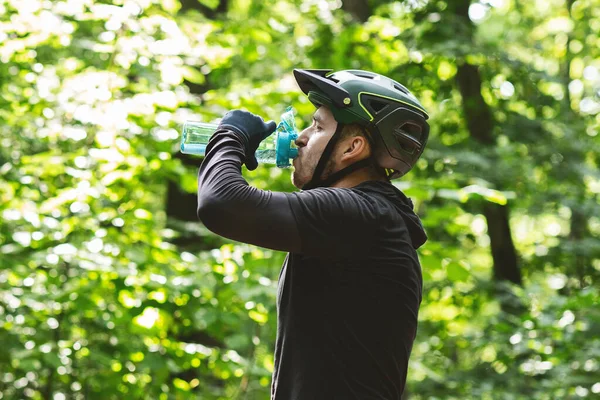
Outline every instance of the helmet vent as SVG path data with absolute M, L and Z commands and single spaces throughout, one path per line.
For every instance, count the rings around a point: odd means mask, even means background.
M 411 122 L 405 122 L 405 123 L 397 127 L 394 131 L 397 140 L 403 150 L 410 154 L 412 154 L 421 147 L 421 136 L 422 130 L 421 126 Z
M 382 101 L 371 99 L 369 102 L 369 108 L 376 114 L 378 113 L 385 108 L 388 104 Z
M 359 77 L 365 78 L 368 79 L 373 79 L 374 77 L 374 76 L 370 74 L 360 73 L 355 72 L 354 74 Z
M 401 85 L 397 84 L 393 84 L 394 88 L 399 91 L 406 94 L 410 94 L 409 90 L 405 87 Z

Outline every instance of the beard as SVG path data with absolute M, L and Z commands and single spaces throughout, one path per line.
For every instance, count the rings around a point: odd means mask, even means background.
M 292 184 L 296 187 L 300 189 L 305 185 L 310 182 L 313 178 L 314 172 L 321 156 L 318 157 L 314 157 L 308 158 L 304 160 L 298 160 L 292 174 Z M 334 164 L 332 159 L 329 159 L 326 164 L 324 169 L 321 175 L 321 179 L 325 179 L 329 176 L 334 172 Z
M 315 165 L 309 166 L 311 165 L 307 165 L 302 161 L 298 160 L 294 166 L 294 170 L 291 177 L 292 183 L 296 188 L 300 189 L 309 182 L 312 177 L 312 174 L 314 170 Z

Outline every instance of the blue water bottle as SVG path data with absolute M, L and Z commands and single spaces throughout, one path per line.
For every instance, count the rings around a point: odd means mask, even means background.
M 281 122 L 279 123 L 275 132 L 275 136 L 271 135 L 261 142 L 255 154 L 258 163 L 273 164 L 280 168 L 290 167 L 290 159 L 296 158 L 298 154 L 298 150 L 295 145 L 298 134 L 294 118 L 295 112 L 292 107 L 288 107 L 281 117 Z M 216 130 L 218 126 L 217 124 L 189 121 L 185 121 L 183 128 L 181 144 L 181 153 L 203 156 L 205 155 L 206 146 L 210 138 Z

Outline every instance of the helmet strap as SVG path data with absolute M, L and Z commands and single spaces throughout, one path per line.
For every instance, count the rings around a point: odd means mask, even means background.
M 327 163 L 331 156 L 336 145 L 338 141 L 341 136 L 341 133 L 344 127 L 344 124 L 338 122 L 337 125 L 336 130 L 333 135 L 330 139 L 322 153 L 320 158 L 314 171 L 311 180 L 302 187 L 302 191 L 303 190 L 313 189 L 317 187 L 323 187 L 323 181 L 321 178 Z
M 302 187 L 302 190 L 307 190 L 322 187 L 327 187 L 338 181 L 344 177 L 355 171 L 372 165 L 372 158 L 370 157 L 356 162 L 332 174 L 324 179 L 321 178 L 325 168 L 341 135 L 341 133 L 345 125 L 341 123 L 338 123 L 335 133 L 330 139 L 321 156 L 310 181 Z
M 339 180 L 355 171 L 372 165 L 370 158 L 366 158 L 350 165 L 330 175 L 330 176 L 323 180 L 320 186 L 323 187 L 328 187 Z

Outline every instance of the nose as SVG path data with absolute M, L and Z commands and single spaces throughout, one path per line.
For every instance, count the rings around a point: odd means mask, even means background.
M 306 128 L 300 133 L 298 137 L 295 141 L 295 145 L 300 148 L 306 146 L 306 145 L 308 141 L 308 136 L 309 128 Z

